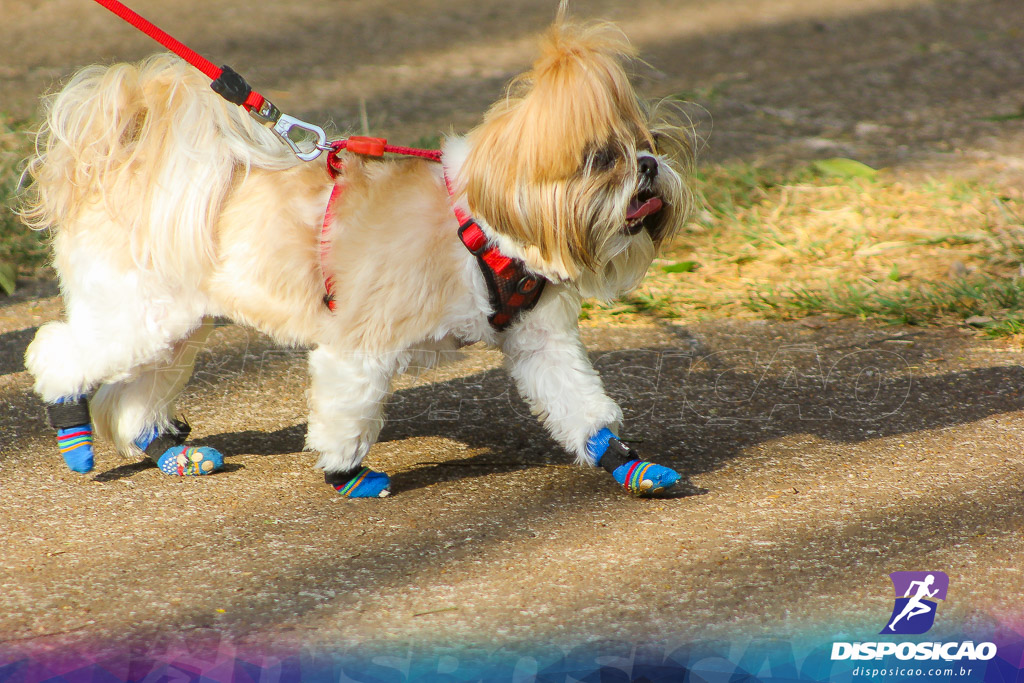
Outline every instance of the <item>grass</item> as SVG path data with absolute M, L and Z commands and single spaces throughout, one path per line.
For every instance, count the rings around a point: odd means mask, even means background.
M 14 121 L 0 114 L 0 272 L 6 269 L 21 275 L 37 275 L 44 269 L 47 259 L 46 234 L 26 229 L 16 215 L 15 209 L 22 166 L 32 149 L 33 141 L 29 126 L 26 122 Z
M 985 183 L 948 179 L 916 179 L 872 170 L 854 162 L 832 160 L 785 172 L 744 164 L 703 168 L 694 179 L 699 202 L 695 220 L 652 267 L 640 290 L 621 303 L 607 307 L 588 302 L 584 316 L 592 321 L 629 320 L 639 316 L 673 319 L 732 317 L 787 319 L 816 315 L 849 317 L 915 325 L 967 323 L 996 336 L 1021 333 L 1024 325 L 1024 199 L 1019 191 L 1008 195 Z
M 699 204 L 692 222 L 653 265 L 639 291 L 609 306 L 586 302 L 583 318 L 598 324 L 642 319 L 689 320 L 723 317 L 786 319 L 822 315 L 917 325 L 965 323 L 995 336 L 1024 334 L 1024 197 L 1019 189 L 1005 192 L 984 183 L 941 178 L 923 179 L 875 171 L 850 160 L 825 160 L 787 171 L 746 164 L 717 165 L 701 169 L 693 180 Z M 46 273 L 46 236 L 24 228 L 14 212 L 22 164 L 33 146 L 29 124 L 0 115 L 0 281 L 5 267 L 24 277 Z M 436 147 L 437 139 L 420 139 L 414 146 Z

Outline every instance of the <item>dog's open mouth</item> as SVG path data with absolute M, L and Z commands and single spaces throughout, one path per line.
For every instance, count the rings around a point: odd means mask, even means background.
M 641 192 L 632 199 L 627 209 L 626 220 L 624 231 L 629 235 L 636 235 L 643 229 L 654 230 L 659 219 L 655 216 L 663 209 L 663 202 L 659 197 L 647 192 Z

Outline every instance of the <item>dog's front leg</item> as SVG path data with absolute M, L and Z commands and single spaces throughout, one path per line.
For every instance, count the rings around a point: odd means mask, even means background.
M 550 286 L 535 309 L 506 333 L 502 346 L 507 358 L 509 371 L 515 380 L 520 393 L 556 440 L 575 456 L 579 464 L 599 465 L 611 473 L 617 482 L 628 490 L 639 495 L 658 495 L 674 485 L 681 478 L 673 470 L 640 459 L 636 452 L 622 444 L 614 434 L 622 419 L 621 409 L 605 392 L 600 377 L 591 363 L 579 336 L 578 323 L 580 299 L 562 287 Z
M 554 285 L 549 285 L 536 308 L 507 332 L 502 344 L 509 372 L 515 380 L 520 394 L 542 421 L 554 439 L 574 455 L 580 464 L 593 464 L 593 459 L 587 452 L 587 441 L 603 428 L 618 429 L 622 419 L 621 409 L 605 392 L 601 379 L 591 363 L 579 336 L 578 326 L 579 300 L 572 293 Z
M 390 481 L 387 475 L 361 466 L 362 461 L 376 440 L 383 424 L 383 412 L 398 359 L 376 356 L 362 352 L 348 352 L 321 346 L 311 352 L 309 360 L 311 379 L 309 398 L 311 410 L 308 425 L 306 447 L 319 453 L 318 467 L 324 469 L 326 481 L 345 497 L 386 497 L 390 491 Z

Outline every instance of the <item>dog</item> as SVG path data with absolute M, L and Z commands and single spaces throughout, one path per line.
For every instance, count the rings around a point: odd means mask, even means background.
M 615 436 L 623 414 L 604 389 L 579 338 L 578 319 L 584 297 L 608 300 L 636 288 L 656 254 L 685 223 L 693 199 L 686 179 L 693 159 L 687 131 L 637 97 L 627 71 L 636 58 L 633 48 L 614 25 L 571 21 L 562 12 L 541 40 L 539 57 L 468 134 L 443 141 L 440 163 L 411 158 L 383 159 L 341 152 L 336 178 L 321 164 L 299 161 L 274 133 L 212 91 L 208 80 L 178 58 L 161 53 L 140 63 L 85 68 L 51 99 L 28 174 L 32 181 L 22 216 L 30 227 L 52 231 L 53 259 L 65 304 L 66 319 L 42 325 L 26 352 L 26 364 L 72 470 L 92 469 L 92 426 L 124 455 L 150 455 L 167 474 L 206 474 L 220 469 L 224 457 L 212 448 L 187 445 L 188 426 L 174 418 L 174 403 L 216 318 L 225 318 L 266 333 L 282 344 L 311 346 L 307 448 L 316 452 L 327 482 L 347 497 L 383 497 L 391 490 L 387 475 L 362 465 L 379 434 L 393 377 L 413 367 L 422 368 L 465 344 L 481 342 L 500 349 L 519 392 L 550 433 L 581 465 L 605 467 L 624 489 L 640 495 L 661 495 L 680 478 L 675 471 L 642 459 Z

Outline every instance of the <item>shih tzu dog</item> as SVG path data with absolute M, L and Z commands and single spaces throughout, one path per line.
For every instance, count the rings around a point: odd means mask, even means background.
M 684 178 L 691 150 L 683 128 L 657 120 L 633 90 L 626 73 L 634 51 L 611 25 L 573 23 L 561 15 L 543 39 L 540 56 L 467 136 L 445 140 L 440 161 L 372 158 L 346 151 L 337 155 L 332 173 L 321 164 L 299 161 L 274 133 L 212 91 L 208 79 L 174 56 L 158 55 L 136 65 L 86 68 L 52 99 L 29 174 L 33 182 L 23 216 L 29 226 L 52 231 L 54 258 L 66 307 L 66 319 L 41 326 L 25 357 L 69 467 L 84 472 L 93 468 L 92 425 L 124 454 L 151 456 L 166 474 L 201 475 L 219 470 L 224 458 L 213 448 L 188 445 L 188 425 L 174 418 L 174 403 L 217 316 L 266 332 L 281 343 L 311 347 L 307 447 L 317 453 L 327 482 L 347 497 L 380 497 L 389 493 L 389 477 L 361 465 L 379 434 L 393 377 L 468 343 L 482 342 L 501 349 L 519 391 L 554 438 L 583 465 L 604 467 L 628 492 L 656 496 L 679 480 L 677 472 L 644 460 L 615 437 L 623 414 L 606 392 L 580 341 L 577 323 L 583 297 L 611 298 L 637 287 L 658 250 L 683 225 L 692 200 Z

